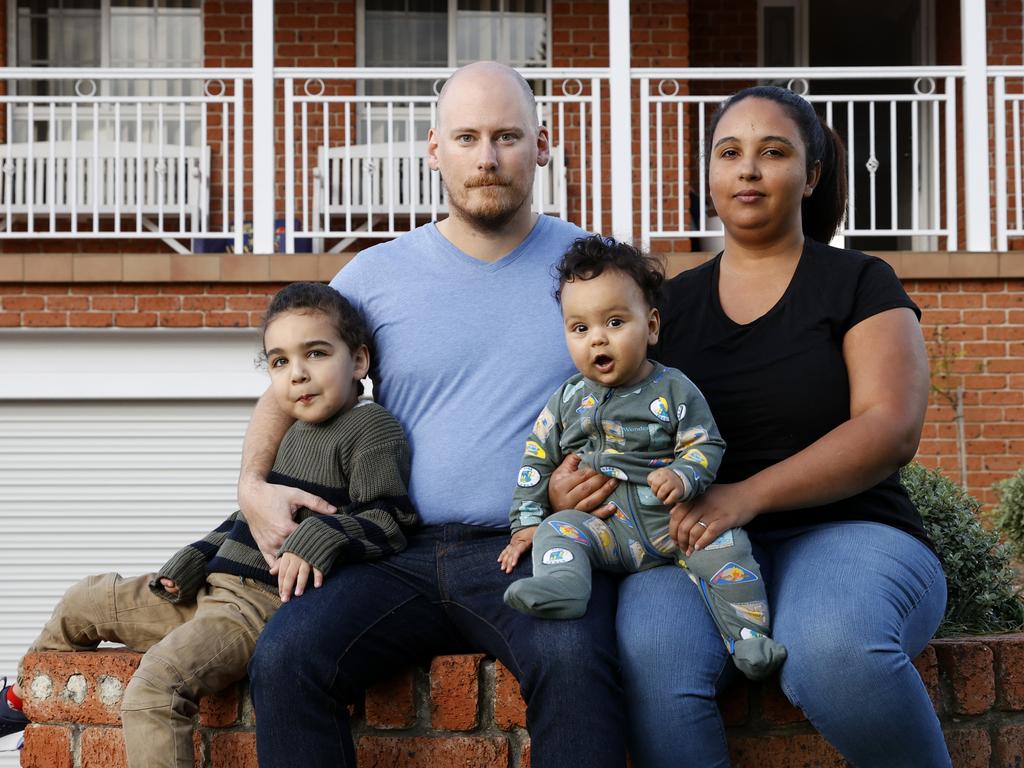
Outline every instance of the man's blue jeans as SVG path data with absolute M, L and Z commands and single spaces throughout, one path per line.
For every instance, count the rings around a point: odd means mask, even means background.
M 356 766 L 346 706 L 365 686 L 409 664 L 425 662 L 437 654 L 483 651 L 501 660 L 519 680 L 527 707 L 527 725 L 531 738 L 531 761 L 534 768 L 563 768 L 574 765 L 620 768 L 625 764 L 625 724 L 614 631 L 617 582 L 607 575 L 595 575 L 590 610 L 579 620 L 538 620 L 504 606 L 502 595 L 512 580 L 530 575 L 530 557 L 524 557 L 512 575 L 501 572 L 496 559 L 509 538 L 508 530 L 462 525 L 427 526 L 410 535 L 408 549 L 385 560 L 340 566 L 327 577 L 323 586 L 283 605 L 262 633 L 249 669 L 257 718 L 257 746 L 260 765 L 270 768 Z
M 877 523 L 844 522 L 773 533 L 750 533 L 768 587 L 773 635 L 789 652 L 781 673 L 781 687 L 791 702 L 803 710 L 812 724 L 857 768 L 937 768 L 951 765 L 940 725 L 912 659 L 923 650 L 942 618 L 946 600 L 946 582 L 936 556 L 921 542 L 893 528 Z M 729 765 L 725 735 L 715 699 L 734 670 L 700 595 L 681 568 L 663 567 L 628 576 L 620 589 L 618 631 L 631 734 L 631 753 L 638 768 L 716 768 Z

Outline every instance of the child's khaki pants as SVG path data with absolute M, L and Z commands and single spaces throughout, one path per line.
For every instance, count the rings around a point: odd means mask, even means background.
M 122 718 L 129 768 L 190 767 L 194 766 L 193 723 L 200 697 L 220 690 L 244 677 L 260 631 L 281 603 L 277 596 L 261 585 L 226 574 L 210 574 L 196 601 L 173 605 L 152 593 L 148 587 L 152 574 L 126 579 L 113 573 L 85 578 L 67 591 L 30 651 L 93 650 L 101 640 L 118 643 L 145 654 L 122 699 Z

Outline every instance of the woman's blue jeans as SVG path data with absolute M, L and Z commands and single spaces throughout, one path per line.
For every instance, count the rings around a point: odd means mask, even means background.
M 512 580 L 531 575 L 530 557 L 523 558 L 512 575 L 501 572 L 496 558 L 509 539 L 508 530 L 463 525 L 427 526 L 410 535 L 407 550 L 378 562 L 341 565 L 331 572 L 320 589 L 310 589 L 282 606 L 261 634 L 249 669 L 257 718 L 257 748 L 260 765 L 270 768 L 318 768 L 356 765 L 346 705 L 367 685 L 414 663 L 425 663 L 438 653 L 485 652 L 501 660 L 519 680 L 526 703 L 532 763 L 536 768 L 564 768 L 575 765 L 604 768 L 621 768 L 625 763 L 625 717 L 614 633 L 617 582 L 606 574 L 594 574 L 592 607 L 582 619 L 559 621 L 534 619 L 505 606 L 501 597 Z
M 943 617 L 946 599 L 946 582 L 936 556 L 918 540 L 887 525 L 847 521 L 780 532 L 750 534 L 768 587 L 774 637 L 788 648 L 788 658 L 781 672 L 782 691 L 856 768 L 929 768 L 951 765 L 940 725 L 912 659 L 922 651 Z M 700 595 L 681 568 L 661 567 L 628 576 L 621 585 L 617 625 L 630 728 L 630 750 L 637 768 L 709 768 L 729 765 L 725 733 L 715 700 L 734 670 Z

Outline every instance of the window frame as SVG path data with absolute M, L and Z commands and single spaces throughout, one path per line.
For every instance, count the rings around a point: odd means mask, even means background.
M 111 68 L 111 48 L 112 0 L 100 0 L 100 68 Z M 7 66 L 17 67 L 17 37 L 18 13 L 16 0 L 12 0 L 6 3 L 7 39 L 6 52 Z M 200 68 L 205 65 L 205 16 L 202 2 L 199 3 L 198 14 L 200 27 L 199 31 L 201 44 Z M 151 9 L 159 13 L 161 9 L 150 6 Z M 155 6 L 156 0 L 151 0 Z
M 457 28 L 458 0 L 448 0 L 447 19 L 447 66 L 453 68 L 457 67 Z M 366 41 L 366 0 L 356 0 L 356 66 L 360 68 L 366 67 L 365 45 Z M 553 23 L 553 0 L 545 0 L 545 10 L 544 14 L 547 27 L 548 39 L 546 49 L 546 58 L 541 67 L 551 68 L 552 55 Z M 410 68 L 416 68 L 415 64 Z

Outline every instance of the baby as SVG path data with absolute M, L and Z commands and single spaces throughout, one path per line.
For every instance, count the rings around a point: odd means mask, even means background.
M 702 394 L 682 373 L 647 359 L 647 347 L 657 341 L 661 319 L 654 303 L 664 276 L 659 263 L 630 246 L 598 235 L 575 241 L 558 266 L 560 302 L 569 352 L 579 372 L 557 390 L 539 415 L 527 443 L 511 512 L 512 541 L 499 557 L 501 568 L 510 573 L 522 554 L 532 547 L 533 577 L 516 581 L 505 591 L 504 602 L 525 613 L 543 618 L 575 618 L 584 614 L 591 594 L 591 568 L 629 573 L 677 561 L 697 585 L 738 668 L 753 680 L 765 677 L 785 660 L 785 649 L 769 637 L 769 613 L 763 581 L 746 533 L 740 528 L 725 531 L 713 543 L 685 558 L 668 533 L 670 508 L 703 492 L 715 477 L 725 446 Z M 621 482 L 606 501 L 615 511 L 606 521 L 577 510 L 551 511 L 548 501 L 548 481 L 553 470 L 571 453 L 580 455 L 584 464 Z

